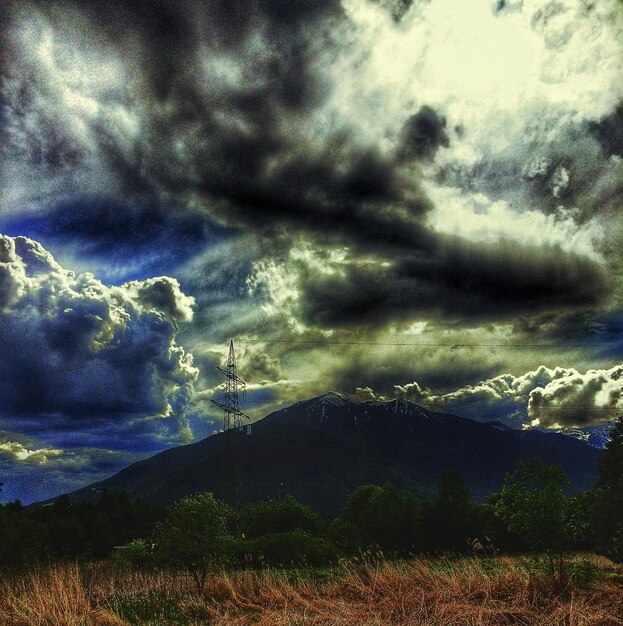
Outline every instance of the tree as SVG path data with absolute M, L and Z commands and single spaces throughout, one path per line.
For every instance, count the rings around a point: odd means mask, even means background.
M 619 416 L 611 432 L 610 438 L 600 458 L 598 482 L 594 494 L 594 531 L 597 550 L 617 561 L 623 561 L 623 418 Z
M 46 529 L 44 525 L 26 516 L 20 502 L 0 505 L 0 547 L 0 568 L 20 568 L 37 562 L 45 556 L 45 549 Z
M 456 470 L 448 470 L 440 478 L 437 498 L 433 502 L 428 502 L 423 506 L 422 533 L 426 540 L 426 551 L 450 550 L 458 552 L 464 552 L 470 548 L 469 541 L 477 538 L 481 534 L 477 508 L 471 500 L 469 488 L 465 484 L 461 475 Z
M 237 541 L 234 547 L 240 564 L 251 565 L 259 567 L 265 566 L 290 567 L 315 567 L 326 566 L 335 560 L 336 554 L 335 546 L 326 538 L 311 535 L 304 531 L 298 530 L 266 535 L 257 538 Z
M 348 552 L 354 552 L 376 546 L 387 553 L 406 555 L 414 549 L 418 539 L 418 529 L 420 518 L 420 510 L 416 499 L 411 493 L 399 490 L 388 484 L 382 487 L 374 485 L 364 485 L 356 488 L 348 499 L 345 506 L 330 528 L 330 536 L 340 548 Z
M 294 496 L 288 494 L 280 501 L 259 502 L 250 504 L 244 507 L 240 512 L 238 520 L 245 538 L 256 538 L 270 534 L 284 533 L 294 531 L 303 531 L 312 535 L 317 535 L 323 530 L 324 524 L 321 516 L 310 508 L 298 502 Z
M 185 569 L 192 577 L 200 594 L 203 590 L 208 574 L 222 567 L 225 563 L 228 547 L 232 538 L 227 529 L 228 507 L 219 501 L 210 493 L 201 493 L 191 497 L 185 497 L 173 505 L 169 510 L 164 520 L 156 526 L 154 536 L 156 547 L 156 556 L 163 565 Z
M 561 468 L 544 464 L 541 460 L 521 461 L 514 473 L 507 476 L 495 505 L 496 514 L 506 523 L 509 531 L 518 535 L 532 550 L 544 550 L 548 557 L 553 578 L 562 586 L 564 571 L 564 551 L 570 543 L 572 531 L 568 523 L 569 517 L 569 501 L 564 492 L 568 479 Z M 555 559 L 558 559 L 558 568 L 555 567 Z

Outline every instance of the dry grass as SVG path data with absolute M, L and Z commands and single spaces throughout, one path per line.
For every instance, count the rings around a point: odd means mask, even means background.
M 417 560 L 394 563 L 350 563 L 333 572 L 328 581 L 306 574 L 297 577 L 290 573 L 272 571 L 224 573 L 211 579 L 202 595 L 196 594 L 192 581 L 183 576 L 174 577 L 165 573 L 121 571 L 108 564 L 70 565 L 32 571 L 23 575 L 0 580 L 0 625 L 5 626 L 120 626 L 132 625 L 167 626 L 176 624 L 238 626 L 253 624 L 264 626 L 327 625 L 341 626 L 370 625 L 438 626 L 515 625 L 538 626 L 623 626 L 623 568 L 593 556 L 580 567 L 578 558 L 569 584 L 562 594 L 532 560 L 500 557 L 495 559 Z

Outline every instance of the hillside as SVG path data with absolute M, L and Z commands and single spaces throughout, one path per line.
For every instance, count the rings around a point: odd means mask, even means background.
M 520 459 L 536 457 L 547 463 L 560 465 L 570 477 L 570 490 L 585 490 L 595 483 L 599 451 L 583 442 L 561 434 L 514 430 L 495 422 L 486 424 L 451 415 L 432 412 L 408 401 L 354 403 L 332 392 L 276 411 L 254 424 L 251 437 L 237 430 L 217 434 L 196 443 L 171 449 L 128 467 L 112 477 L 70 494 L 73 499 L 91 499 L 106 489 L 125 490 L 159 504 L 166 504 L 190 493 L 207 490 L 230 502 L 277 498 L 290 492 L 303 502 L 328 515 L 336 513 L 354 487 L 366 483 L 383 484 L 388 481 L 421 497 L 434 496 L 439 477 L 447 469 L 456 469 L 463 475 L 475 498 L 482 499 L 500 487 L 506 473 L 513 471 Z

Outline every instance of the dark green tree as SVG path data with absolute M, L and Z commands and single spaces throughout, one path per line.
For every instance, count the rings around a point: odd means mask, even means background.
M 507 476 L 495 504 L 496 514 L 505 522 L 509 531 L 518 535 L 532 550 L 544 551 L 547 555 L 553 577 L 562 588 L 564 573 L 564 554 L 572 540 L 572 529 L 569 524 L 569 500 L 565 494 L 565 490 L 568 480 L 562 469 L 557 466 L 547 465 L 539 460 L 521 461 L 514 473 Z
M 422 514 L 422 535 L 426 539 L 424 547 L 427 552 L 447 551 L 464 552 L 469 551 L 471 541 L 477 539 L 483 540 L 479 522 L 478 507 L 471 501 L 469 488 L 465 484 L 461 474 L 454 470 L 448 470 L 440 478 L 437 498 L 430 502 L 425 503 Z
M 18 569 L 32 564 L 44 558 L 46 554 L 46 529 L 44 525 L 28 517 L 19 502 L 0 505 L 0 547 L 0 569 L 9 568 Z
M 616 422 L 611 432 L 610 438 L 600 458 L 598 483 L 594 491 L 594 530 L 596 547 L 598 551 L 617 561 L 623 561 L 623 417 L 619 417 Z
M 243 507 L 238 516 L 238 523 L 241 531 L 245 538 L 256 538 L 270 534 L 284 533 L 294 531 L 302 531 L 311 535 L 316 535 L 322 532 L 325 525 L 320 515 L 309 507 L 298 502 L 294 496 L 288 495 L 278 501 L 259 502 L 250 504 Z
M 355 552 L 369 548 L 378 548 L 386 553 L 405 555 L 416 549 L 419 535 L 420 508 L 416 499 L 411 493 L 399 490 L 388 484 L 382 487 L 374 485 L 364 485 L 356 488 L 348 499 L 343 509 L 330 527 L 329 535 L 339 548 L 346 552 Z
M 261 567 L 266 565 L 281 567 L 315 567 L 326 566 L 335 560 L 336 554 L 335 546 L 324 537 L 311 535 L 301 530 L 296 530 L 275 534 L 269 534 L 253 539 L 235 541 L 234 550 L 239 564 L 251 565 Z
M 202 493 L 181 499 L 170 508 L 164 520 L 156 526 L 154 536 L 156 557 L 161 564 L 171 567 L 185 569 L 192 577 L 197 587 L 198 592 L 202 593 L 208 574 L 223 567 L 232 538 L 227 528 L 228 510 L 227 506 L 218 500 L 210 493 Z

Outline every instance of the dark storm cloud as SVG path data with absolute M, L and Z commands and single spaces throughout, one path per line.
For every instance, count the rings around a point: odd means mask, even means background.
M 589 307 L 602 301 L 608 290 L 604 272 L 595 264 L 585 258 L 564 252 L 558 248 L 536 248 L 514 244 L 496 245 L 470 245 L 449 241 L 447 247 L 440 246 L 433 254 L 405 255 L 390 267 L 361 265 L 348 267 L 343 275 L 320 275 L 305 277 L 302 308 L 303 319 L 309 323 L 331 326 L 340 326 L 361 323 L 383 324 L 387 319 L 403 319 L 434 312 L 455 319 L 473 319 L 502 318 L 513 314 L 549 308 L 554 310 L 566 307 Z
M 385 8 L 390 14 L 395 22 L 399 22 L 409 10 L 414 0 L 372 0 Z
M 449 140 L 445 130 L 446 120 L 440 116 L 430 107 L 422 106 L 418 112 L 407 119 L 402 131 L 401 144 L 398 151 L 398 157 L 404 160 L 431 158 L 440 146 L 448 147 Z
M 256 68 L 274 81 L 262 94 L 266 99 L 275 98 L 292 107 L 303 103 L 309 77 L 302 54 L 305 44 L 296 38 L 305 37 L 304 29 L 325 15 L 339 12 L 339 3 L 335 0 L 304 0 L 297 2 L 282 0 L 152 0 L 140 3 L 130 0 L 66 0 L 52 4 L 45 2 L 31 2 L 30 5 L 46 11 L 56 20 L 60 20 L 70 12 L 81 17 L 79 24 L 104 36 L 112 46 L 133 48 L 138 37 L 142 54 L 138 60 L 144 69 L 153 93 L 157 98 L 166 100 L 172 97 L 188 97 L 189 111 L 193 105 L 193 92 L 184 90 L 183 85 L 187 79 L 192 79 L 200 46 L 206 45 L 215 50 L 236 50 L 256 29 L 266 26 L 270 29 L 277 53 L 278 45 L 283 46 L 267 66 Z
M 620 310 L 606 312 L 588 309 L 579 311 L 561 312 L 557 311 L 531 316 L 522 316 L 516 320 L 513 330 L 522 339 L 533 343 L 540 342 L 549 345 L 569 346 L 582 349 L 584 353 L 606 361 L 620 361 L 623 357 L 623 315 Z
M 593 123 L 588 126 L 598 139 L 606 155 L 610 156 L 614 155 L 623 156 L 623 102 L 621 102 L 612 113 L 598 122 Z
M 44 166 L 50 172 L 88 165 L 88 153 L 94 148 L 107 169 L 115 176 L 117 188 L 130 198 L 178 194 L 194 190 L 215 194 L 215 204 L 231 190 L 253 182 L 268 159 L 289 145 L 278 127 L 278 116 L 291 111 L 305 111 L 320 98 L 324 87 L 308 66 L 310 40 L 319 17 L 340 12 L 336 2 L 213 2 L 87 2 L 31 3 L 20 6 L 22 18 L 29 10 L 43 16 L 57 33 L 79 46 L 97 46 L 121 58 L 142 85 L 140 94 L 131 94 L 126 106 L 142 105 L 135 97 L 150 102 L 142 119 L 142 137 L 128 149 L 111 131 L 110 119 L 88 120 L 91 145 L 78 145 L 67 128 L 50 114 L 38 110 L 37 129 L 30 135 L 22 156 L 33 166 Z M 11 79 L 20 70 L 20 91 L 12 93 L 8 103 L 15 125 L 26 124 L 32 108 L 52 97 L 42 89 L 37 68 L 18 69 L 22 53 L 16 43 L 8 48 L 14 54 L 5 72 Z M 235 81 L 222 84 L 218 75 L 201 69 L 203 62 L 222 61 L 223 54 L 233 61 L 242 56 L 240 73 Z M 181 135 L 189 141 L 187 160 L 176 153 Z
M 234 226 L 252 226 L 271 231 L 289 224 L 303 229 L 346 231 L 342 235 L 409 243 L 422 237 L 422 228 L 409 224 L 410 235 L 404 236 L 404 224 L 397 229 L 386 206 L 393 201 L 417 217 L 431 207 L 419 191 L 406 198 L 391 162 L 379 156 L 373 147 L 359 146 L 346 130 L 332 133 L 321 149 L 311 149 L 303 138 L 292 134 L 284 120 L 313 108 L 323 96 L 325 85 L 313 68 L 312 37 L 317 48 L 325 34 L 315 26 L 320 16 L 339 13 L 334 3 L 254 3 L 242 6 L 210 2 L 185 4 L 174 12 L 170 3 L 155 3 L 151 10 L 136 11 L 132 4 L 92 3 L 63 4 L 62 23 L 56 6 L 45 13 L 59 31 L 105 33 L 108 46 L 116 49 L 120 57 L 137 63 L 154 99 L 142 121 L 142 138 L 129 150 L 117 140 L 103 121 L 88 121 L 97 153 L 115 178 L 118 191 L 132 200 L 162 198 L 167 203 L 185 205 L 190 194 L 196 194 L 209 214 Z M 37 121 L 40 135 L 29 137 L 27 159 L 45 162 L 47 169 L 79 167 L 80 150 L 54 119 L 42 115 Z M 201 55 L 218 54 L 221 49 L 244 58 L 236 84 L 210 84 L 210 75 L 200 75 Z M 265 49 L 256 55 L 241 52 L 240 47 L 262 28 Z M 14 93 L 11 105 L 16 126 L 25 122 L 28 112 Z M 40 88 L 35 76 L 21 86 L 31 100 Z M 179 156 L 180 141 L 184 142 L 184 157 Z
M 19 423 L 22 433 L 46 433 L 50 435 L 64 433 L 65 440 L 73 438 L 74 444 L 115 439 L 118 447 L 129 448 L 154 439 L 174 440 L 190 436 L 184 414 L 196 375 L 191 358 L 175 342 L 178 323 L 191 319 L 193 301 L 182 294 L 175 280 L 164 277 L 127 283 L 119 287 L 107 287 L 89 275 L 75 275 L 62 269 L 40 245 L 29 239 L 0 236 L 0 345 L 6 347 L 0 360 L 0 394 L 3 399 L 0 415 L 0 424 Z
M 385 395 L 390 399 L 397 396 L 396 386 L 409 384 L 416 375 L 422 386 L 437 389 L 455 390 L 476 380 L 494 375 L 500 364 L 483 359 L 480 363 L 473 355 L 466 352 L 436 347 L 422 350 L 414 357 L 413 348 L 405 347 L 380 355 L 371 354 L 362 350 L 349 354 L 345 360 L 328 374 L 325 388 L 330 388 L 348 394 L 354 394 L 358 388 L 371 388 L 380 395 Z M 422 398 L 408 397 L 417 402 L 425 402 Z
M 383 320 L 434 311 L 450 317 L 497 317 L 514 312 L 596 304 L 604 293 L 602 274 L 595 263 L 567 254 L 526 248 L 515 253 L 438 236 L 423 223 L 432 206 L 418 184 L 419 174 L 408 159 L 425 159 L 448 142 L 442 116 L 427 106 L 405 120 L 401 145 L 389 153 L 367 144 L 346 126 L 321 125 L 317 142 L 306 127 L 332 88 L 319 68 L 340 53 L 326 26 L 344 19 L 337 2 L 160 2 L 138 4 L 131 2 L 30 3 L 60 37 L 72 41 L 72 50 L 102 49 L 121 61 L 129 77 L 128 90 L 94 95 L 105 115 L 88 117 L 77 107 L 75 124 L 60 103 L 56 117 L 45 105 L 54 98 L 37 63 L 26 65 L 17 88 L 7 93 L 13 132 L 5 150 L 12 159 L 26 158 L 36 170 L 43 162 L 47 172 L 103 169 L 108 177 L 86 176 L 97 189 L 103 186 L 126 198 L 129 206 L 170 206 L 172 211 L 204 213 L 206 218 L 277 241 L 285 233 L 313 232 L 317 242 L 326 246 L 346 246 L 359 253 L 385 258 L 392 267 L 374 270 L 350 267 L 345 278 L 325 278 L 302 281 L 303 320 L 328 327 L 352 322 L 381 324 Z M 121 141 L 112 121 L 125 119 L 118 109 L 138 116 L 136 137 L 128 130 Z M 566 152 L 562 147 L 543 183 L 535 172 L 535 185 L 551 186 Z M 20 153 L 17 129 L 37 127 Z M 81 123 L 89 130 L 82 144 L 70 133 Z M 83 188 L 73 180 L 69 193 L 78 196 L 97 191 Z M 8 72 L 20 70 L 19 45 Z M 559 185 L 561 193 L 584 180 L 576 176 L 569 185 Z M 134 217 L 119 227 L 132 229 Z M 107 109 L 110 97 L 120 106 Z M 97 250 L 98 233 L 83 235 L 94 239 Z M 177 222 L 182 233 L 188 222 Z

